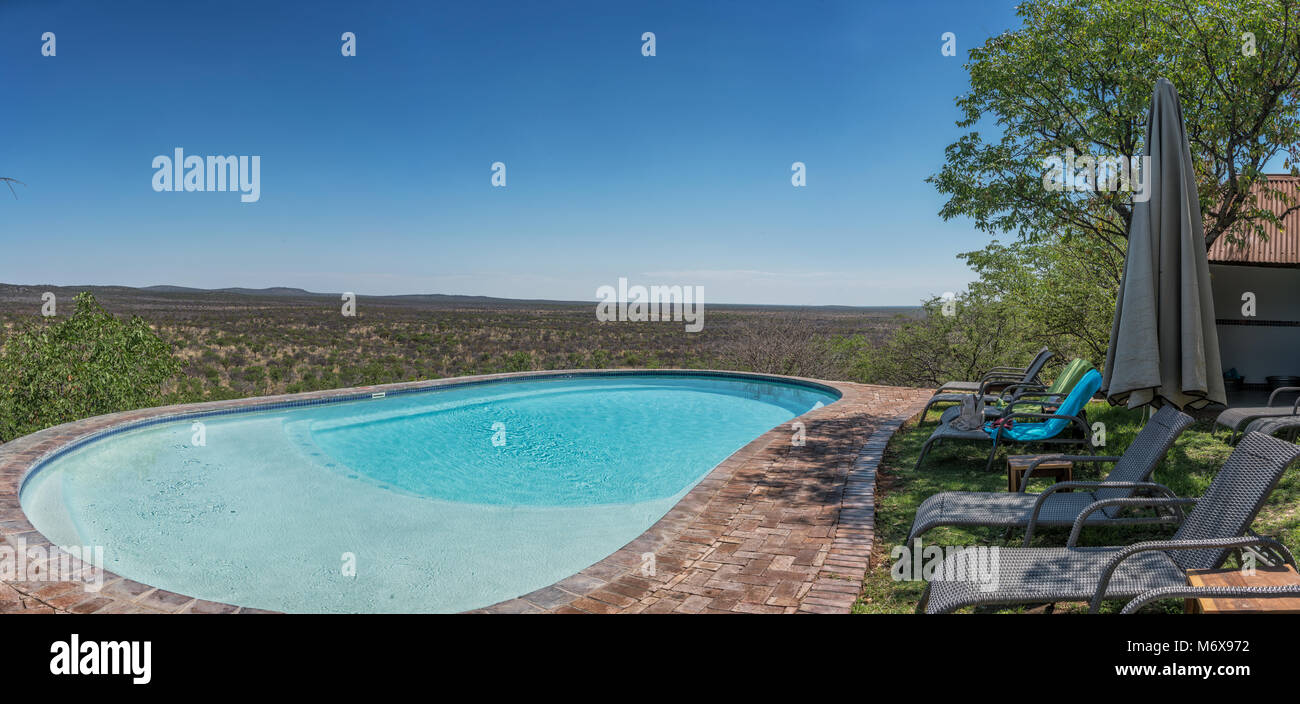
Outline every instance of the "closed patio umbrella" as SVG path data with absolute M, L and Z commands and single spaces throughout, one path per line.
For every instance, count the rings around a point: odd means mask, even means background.
M 1110 403 L 1132 408 L 1170 404 L 1178 408 L 1199 408 L 1212 403 L 1226 404 L 1201 212 L 1192 161 L 1177 91 L 1168 80 L 1160 78 L 1155 85 L 1148 121 L 1145 154 L 1150 157 L 1151 172 L 1147 177 L 1150 199 L 1134 203 L 1123 277 L 1119 291 L 1106 360 L 1103 389 Z

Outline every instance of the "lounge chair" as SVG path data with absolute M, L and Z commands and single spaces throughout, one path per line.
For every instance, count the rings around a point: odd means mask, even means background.
M 940 614 L 968 606 L 1077 601 L 1090 601 L 1090 610 L 1096 612 L 1104 599 L 1130 599 L 1165 587 L 1185 587 L 1186 570 L 1220 568 L 1233 549 L 1262 548 L 1268 560 L 1296 565 L 1290 551 L 1278 541 L 1249 533 L 1250 525 L 1289 465 L 1300 457 L 1300 447 L 1256 432 L 1244 436 L 1201 498 L 1137 497 L 1109 499 L 1094 502 L 1076 519 L 1066 548 L 990 548 L 994 562 L 991 581 L 961 574 L 965 554 L 958 552 L 945 559 L 934 571 L 939 578 L 929 583 L 916 610 Z M 1127 547 L 1075 547 L 1079 533 L 1091 513 L 1109 506 L 1180 506 L 1195 505 L 1171 540 L 1141 542 Z
M 1091 430 L 1084 415 L 1083 408 L 1100 387 L 1102 380 L 1101 374 L 1094 369 L 1090 369 L 1053 413 L 1020 412 L 1016 409 L 1022 405 L 1034 405 L 1034 401 L 1018 401 L 1007 406 L 998 420 L 987 423 L 981 428 L 966 430 L 954 428 L 951 422 L 941 423 L 923 445 L 916 467 L 920 467 L 931 447 L 941 440 L 992 441 L 986 469 L 990 469 L 1000 444 L 1015 443 L 1030 445 L 1071 444 L 1085 446 L 1090 455 L 1092 449 Z M 1081 430 L 1080 437 L 1072 437 L 1064 432 L 1071 427 Z M 1038 422 L 1019 422 L 1027 419 Z
M 1049 387 L 1039 385 L 1018 383 L 1007 387 L 996 397 L 987 395 L 984 397 L 986 405 L 984 411 L 986 418 L 995 418 L 1001 415 L 1005 406 L 1021 400 L 1034 402 L 1025 404 L 1041 408 L 1050 405 L 1058 405 L 1092 366 L 1089 362 L 1080 358 L 1075 358 L 1063 368 Z M 945 423 L 962 411 L 959 407 L 954 406 L 945 410 L 940 418 L 940 423 Z M 954 394 L 943 394 L 944 398 L 937 400 L 961 402 L 962 395 Z M 937 401 L 933 397 L 927 404 L 926 411 Z M 922 420 L 925 416 L 923 411 Z
M 1005 528 L 1026 528 L 1026 548 L 1036 526 L 1072 526 L 1085 508 L 1098 501 L 1133 496 L 1138 489 L 1173 497 L 1173 491 L 1150 480 L 1151 475 L 1179 435 L 1194 422 L 1192 417 L 1166 405 L 1153 415 L 1121 457 L 1048 455 L 1035 462 L 1026 472 L 1019 492 L 943 492 L 930 496 L 918 507 L 907 544 L 927 531 L 938 526 L 983 526 Z M 1024 493 L 1029 479 L 1038 464 L 1051 458 L 1067 459 L 1074 462 L 1115 462 L 1111 471 L 1103 480 L 1094 482 L 1072 481 L 1055 484 L 1040 494 Z M 1117 508 L 1108 508 L 1089 516 L 1087 525 L 1119 525 L 1137 523 L 1166 522 L 1169 518 L 1144 518 L 1123 516 Z
M 1229 442 L 1235 441 L 1241 426 L 1258 418 L 1287 416 L 1300 414 L 1300 395 L 1292 406 L 1275 406 L 1274 402 L 1277 396 L 1283 393 L 1300 392 L 1300 387 L 1282 387 L 1273 391 L 1270 395 L 1266 406 L 1242 407 L 1230 408 L 1220 413 L 1216 419 L 1215 423 L 1229 428 L 1231 432 Z
M 974 392 L 983 390 L 990 386 L 1013 383 L 1019 381 L 1027 383 L 1038 383 L 1038 375 L 1046 363 L 1053 355 L 1048 348 L 1044 347 L 1037 354 L 1029 366 L 1023 368 L 1003 366 L 991 368 L 977 381 L 949 381 L 940 386 L 935 393 L 939 394 L 947 392 Z
M 1245 432 L 1259 432 L 1295 442 L 1300 434 L 1300 415 L 1290 415 L 1290 416 L 1258 418 L 1247 425 Z

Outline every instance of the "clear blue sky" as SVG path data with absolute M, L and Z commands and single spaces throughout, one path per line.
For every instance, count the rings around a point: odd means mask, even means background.
M 962 63 L 967 49 L 1016 24 L 1012 3 L 814 1 L 476 2 L 89 2 L 3 0 L 0 4 L 0 175 L 19 178 L 18 200 L 0 192 L 0 281 L 8 283 L 298 287 L 365 294 L 440 293 L 593 300 L 596 288 L 625 276 L 635 283 L 704 285 L 707 302 L 874 305 L 913 305 L 922 297 L 960 289 L 972 276 L 953 256 L 988 240 L 965 221 L 943 222 L 936 214 L 943 200 L 923 179 L 941 166 L 944 147 L 956 138 L 954 99 L 968 86 Z M 157 193 L 152 188 L 152 159 L 180 147 L 192 155 L 261 155 L 261 200 L 245 205 L 235 193 Z M 790 167 L 795 160 L 807 164 L 807 187 L 792 188 Z M 959 57 L 941 57 L 941 33 L 956 33 Z M 57 57 L 42 57 L 40 37 L 47 30 L 57 36 Z M 357 34 L 357 57 L 340 56 L 341 33 Z M 490 166 L 506 163 L 507 188 L 492 188 Z M 657 56 L 641 56 L 641 34 L 656 32 Z

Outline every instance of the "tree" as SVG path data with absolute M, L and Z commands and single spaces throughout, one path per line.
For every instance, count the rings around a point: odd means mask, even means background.
M 2 182 L 8 187 L 15 199 L 17 198 L 16 191 L 12 185 L 16 183 L 22 185 L 27 185 L 22 182 L 10 177 L 0 177 L 0 182 Z
M 997 365 L 1023 366 L 1033 354 L 1035 341 L 1025 333 L 1023 322 L 1014 308 L 998 299 L 985 298 L 978 294 L 967 294 L 949 302 L 935 297 L 924 301 L 925 317 L 904 323 L 878 348 L 865 350 L 858 358 L 850 378 L 869 383 L 933 387 L 950 380 L 977 379 L 989 368 Z
M 1251 232 L 1263 236 L 1263 223 L 1279 224 L 1281 219 L 1251 188 L 1258 183 L 1267 197 L 1281 197 L 1290 210 L 1300 208 L 1262 178 L 1265 164 L 1281 153 L 1291 174 L 1300 175 L 1295 159 L 1300 145 L 1300 0 L 1035 0 L 1018 6 L 1023 28 L 993 37 L 969 54 L 970 91 L 957 99 L 963 129 L 994 121 L 1002 134 L 992 142 L 973 129 L 946 148 L 946 164 L 927 180 L 949 198 L 939 213 L 946 219 L 966 215 L 988 234 L 1011 233 L 1028 242 L 1070 233 L 1091 238 L 1122 256 L 1132 211 L 1130 192 L 1051 190 L 1044 186 L 1044 159 L 1074 154 L 1099 158 L 1141 155 L 1154 79 L 1167 77 L 1179 91 L 1191 150 L 1196 165 L 1207 246 L 1223 235 L 1240 244 Z
M 853 358 L 861 352 L 858 343 L 829 339 L 818 333 L 814 324 L 806 317 L 788 313 L 756 313 L 743 318 L 728 336 L 723 358 L 729 368 L 755 372 L 825 379 L 843 378 Z
M 103 309 L 90 292 L 76 295 L 73 315 L 61 320 L 38 319 L 17 326 L 0 350 L 0 438 L 7 441 L 43 428 L 86 417 L 149 406 L 160 400 L 163 384 L 173 378 L 181 368 L 169 345 L 158 337 L 144 320 L 136 316 L 124 322 Z
M 969 292 L 979 299 L 997 299 L 1017 317 L 1020 333 L 1036 348 L 1047 344 L 1062 360 L 1080 356 L 1099 368 L 1104 363 L 1124 259 L 1123 255 L 1092 238 L 1067 232 L 1057 239 L 1004 245 L 996 242 L 981 250 L 960 255 L 980 277 L 969 286 Z

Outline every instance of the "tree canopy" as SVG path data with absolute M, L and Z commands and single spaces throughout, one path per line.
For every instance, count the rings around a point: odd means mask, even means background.
M 0 440 L 8 440 L 43 428 L 82 418 L 152 405 L 161 398 L 163 385 L 180 370 L 170 346 L 158 337 L 144 320 L 136 316 L 125 322 L 105 311 L 90 292 L 77 294 L 74 312 L 68 318 L 34 319 L 19 325 L 0 346 Z
M 993 37 L 969 53 L 970 91 L 956 99 L 961 115 L 958 126 L 971 129 L 946 149 L 946 164 L 928 180 L 948 199 L 939 214 L 946 219 L 968 215 L 979 229 L 992 234 L 1011 233 L 1029 242 L 1068 231 L 1091 238 L 1122 254 L 1132 212 L 1131 192 L 1052 190 L 1043 187 L 1044 160 L 1068 152 L 1096 157 L 1137 156 L 1142 153 L 1147 113 L 1156 78 L 1168 78 L 1178 90 L 1198 179 L 1207 245 L 1223 235 L 1236 242 L 1279 218 L 1251 188 L 1258 182 L 1272 198 L 1282 193 L 1264 185 L 1263 168 L 1279 155 L 1292 175 L 1300 175 L 1295 159 L 1300 141 L 1300 2 L 1292 0 L 1039 0 L 1018 6 L 1022 27 Z M 999 136 L 986 138 L 979 126 L 996 126 Z

